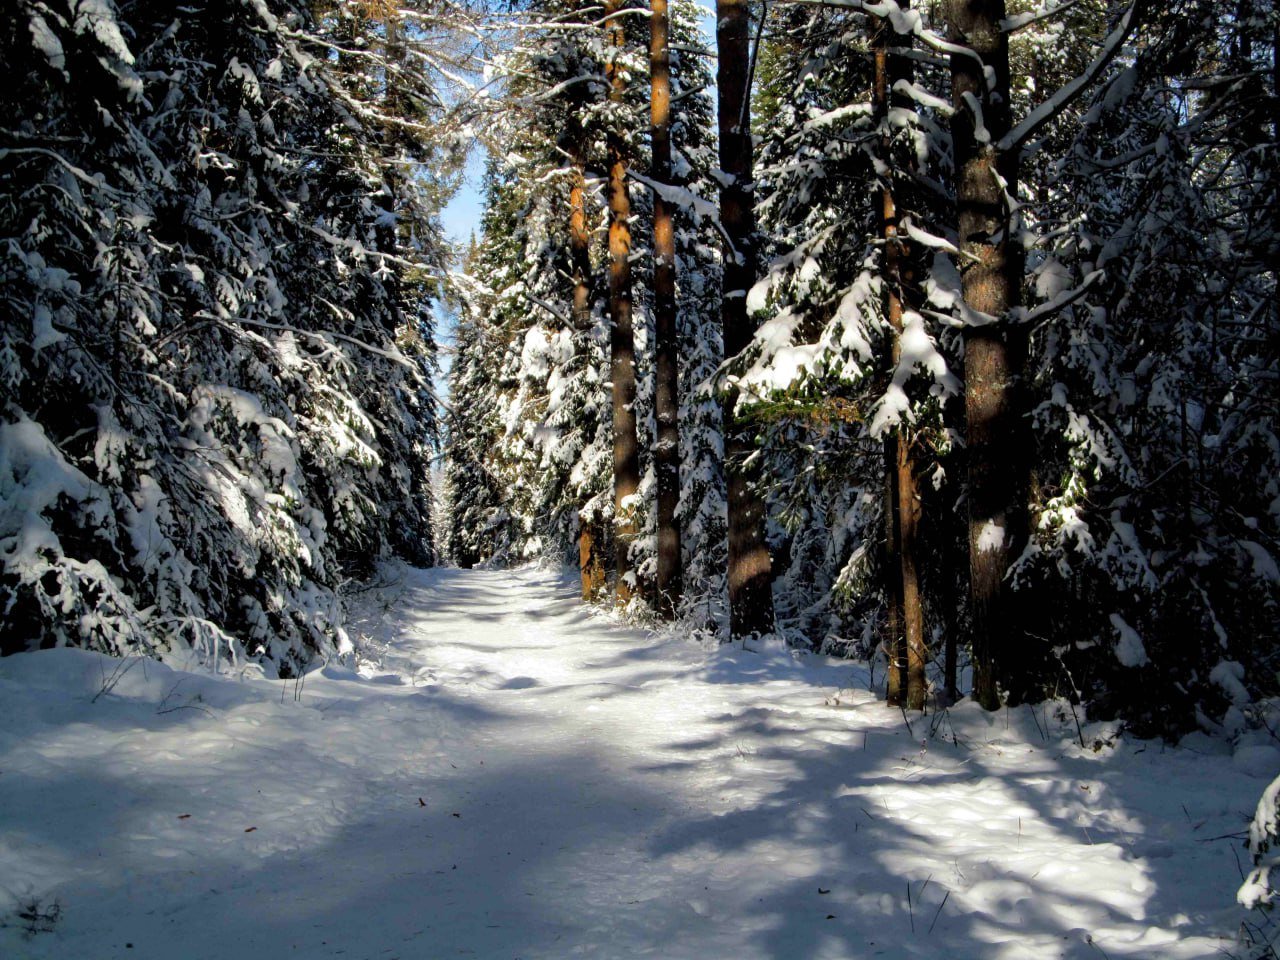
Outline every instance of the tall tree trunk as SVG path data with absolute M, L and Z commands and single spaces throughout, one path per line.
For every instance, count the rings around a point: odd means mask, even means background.
M 580 515 L 580 528 L 578 542 L 582 601 L 593 602 L 604 587 L 605 573 L 600 525 L 594 516 Z
M 584 161 L 580 135 L 571 147 L 573 158 L 573 178 L 570 193 L 570 247 L 573 281 L 572 323 L 575 349 L 586 351 L 590 349 L 591 318 L 591 270 L 589 248 L 589 234 L 586 217 Z M 598 518 L 583 510 L 579 512 L 579 554 L 582 600 L 593 601 L 604 586 L 605 574 Z
M 950 0 L 951 39 L 977 54 L 955 53 L 950 56 L 954 103 L 953 130 L 963 298 L 969 308 L 993 319 L 986 325 L 967 327 L 964 334 L 968 475 L 970 582 L 975 699 L 988 709 L 998 708 L 1000 684 L 1015 703 L 1027 694 L 1027 677 L 1017 614 L 1006 579 L 1011 557 L 1016 557 L 1026 543 L 1026 497 L 1029 461 L 1020 383 L 1026 356 L 1026 330 L 1009 323 L 1009 311 L 1019 304 L 1024 258 L 1019 238 L 1011 236 L 1011 213 L 1006 198 L 1016 195 L 1018 171 L 1017 148 L 999 154 L 993 147 L 1010 129 L 1010 73 L 1007 36 L 999 27 L 1005 15 L 1005 0 Z M 979 108 L 986 135 L 978 139 L 974 104 Z
M 675 281 L 675 250 L 672 213 L 661 193 L 654 192 L 654 244 L 655 256 L 654 289 L 657 445 L 655 455 L 657 482 L 657 546 L 656 597 L 659 614 L 673 618 L 681 592 L 681 535 L 676 513 L 679 496 L 679 455 L 677 343 Z M 652 0 L 650 41 L 652 178 L 661 185 L 671 181 L 669 20 L 667 0 Z
M 918 483 L 918 466 L 912 453 L 912 440 L 903 427 L 897 433 L 895 471 L 899 494 L 899 529 L 900 569 L 902 584 L 903 622 L 906 651 L 907 683 L 907 708 L 915 710 L 924 710 L 927 690 L 926 670 L 928 655 L 924 634 L 924 621 L 917 562 L 917 541 L 922 511 Z
M 895 705 L 905 702 L 910 709 L 924 709 L 927 655 L 917 565 L 916 546 L 921 510 L 917 471 L 908 424 L 904 420 L 885 441 L 886 503 L 887 524 L 891 527 L 886 538 L 886 574 L 891 608 L 888 620 L 891 632 L 888 702 Z M 895 34 L 887 20 L 879 21 L 873 39 L 875 66 L 874 107 L 881 126 L 881 155 L 885 165 L 880 200 L 881 231 L 885 242 L 882 269 L 885 315 L 892 329 L 890 371 L 896 370 L 901 358 L 901 337 L 904 326 L 904 305 L 913 276 L 911 250 L 899 231 L 898 199 L 894 179 L 896 165 L 889 122 L 889 109 L 912 110 L 911 99 L 892 90 L 897 80 L 910 80 L 910 63 L 891 48 L 909 42 L 908 37 Z
M 754 196 L 749 101 L 749 12 L 747 0 L 717 0 L 717 80 L 720 165 L 725 177 L 720 193 L 721 219 L 728 243 L 723 265 L 722 328 L 726 359 L 738 355 L 749 345 L 755 330 L 746 308 L 746 295 L 756 278 Z M 736 415 L 737 390 L 730 390 L 724 409 L 725 463 L 728 499 L 728 581 L 731 636 L 738 637 L 771 632 L 774 628 L 771 559 L 764 536 L 764 504 L 758 489 L 759 459 L 748 461 L 754 450 L 753 429 Z
M 619 605 L 629 603 L 636 591 L 629 550 L 639 530 L 635 518 L 640 474 L 635 410 L 636 390 L 630 259 L 630 206 L 626 176 L 627 149 L 615 116 L 607 137 L 609 172 L 608 194 L 609 214 L 609 306 L 611 325 L 611 363 L 614 481 L 614 517 L 616 573 L 615 600 Z M 616 115 L 622 112 L 626 78 L 617 61 L 624 49 L 625 31 L 620 15 L 621 0 L 608 0 L 605 7 L 605 28 L 610 53 L 605 72 L 610 86 L 609 98 Z
M 903 625 L 903 606 L 899 535 L 900 524 L 899 491 L 896 468 L 899 435 L 896 431 L 884 436 L 882 446 L 884 461 L 884 508 L 885 512 L 884 547 L 884 584 L 887 604 L 885 649 L 887 658 L 886 703 L 890 706 L 900 706 L 904 704 L 907 687 L 905 635 Z

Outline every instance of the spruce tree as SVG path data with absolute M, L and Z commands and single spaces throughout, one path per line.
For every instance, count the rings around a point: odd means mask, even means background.
M 20 72 L 0 94 L 5 122 L 0 168 L 0 227 L 7 252 L 1 264 L 0 395 L 3 400 L 0 617 L 6 648 L 73 643 L 111 652 L 193 653 L 208 660 L 257 656 L 288 676 L 314 657 L 348 651 L 337 585 L 394 552 L 420 562 L 432 555 L 424 471 L 435 428 L 427 380 L 434 357 L 429 303 L 405 307 L 404 279 L 434 276 L 438 260 L 427 178 L 410 169 L 387 169 L 378 143 L 389 114 L 354 96 L 334 61 L 316 55 L 335 46 L 327 24 L 302 3 L 248 4 L 231 17 L 218 5 L 22 3 L 4 12 L 0 55 Z M 396 185 L 398 218 L 418 232 L 390 249 L 377 238 L 388 213 L 374 201 L 389 181 Z

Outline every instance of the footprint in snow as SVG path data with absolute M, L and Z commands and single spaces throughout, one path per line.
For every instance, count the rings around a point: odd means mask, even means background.
M 535 687 L 539 685 L 538 681 L 534 678 L 526 676 L 509 678 L 499 689 L 525 689 Z

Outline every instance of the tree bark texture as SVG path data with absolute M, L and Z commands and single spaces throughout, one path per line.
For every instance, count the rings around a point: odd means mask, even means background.
M 884 546 L 884 586 L 886 598 L 886 636 L 884 645 L 887 659 L 886 702 L 891 707 L 904 705 L 907 685 L 905 638 L 902 613 L 902 581 L 898 559 L 900 555 L 899 538 L 899 490 L 896 471 L 898 436 L 895 431 L 883 438 L 883 452 L 885 465 L 884 484 L 885 535 Z
M 924 709 L 927 655 L 917 564 L 917 533 L 921 516 L 921 504 L 909 425 L 902 421 L 885 442 L 887 536 L 886 541 L 886 574 L 889 600 L 890 658 L 887 702 L 917 710 Z M 904 307 L 913 275 L 912 252 L 899 230 L 898 198 L 894 178 L 896 165 L 889 122 L 890 105 L 897 110 L 912 110 L 911 100 L 892 90 L 896 80 L 910 80 L 910 63 L 893 49 L 910 39 L 894 33 L 888 21 L 880 20 L 873 37 L 875 72 L 873 104 L 881 129 L 881 155 L 885 164 L 878 212 L 884 245 L 882 268 L 885 316 L 891 328 L 890 375 L 901 361 L 901 338 L 904 326 Z
M 1026 356 L 1026 331 L 1009 323 L 1009 311 L 1018 305 L 1025 258 L 1018 238 L 1011 235 L 1011 213 L 1006 197 L 1016 196 L 1018 169 L 1017 149 L 1000 154 L 992 147 L 1011 129 L 1008 36 L 999 28 L 1006 11 L 1004 0 L 950 0 L 951 39 L 974 53 L 952 53 L 951 66 L 955 112 L 953 119 L 957 212 L 963 297 L 968 309 L 988 316 L 991 322 L 967 327 L 964 334 L 967 433 L 971 619 L 975 698 L 987 709 L 997 709 L 1001 685 L 1014 703 L 1026 694 L 1025 658 L 1015 605 L 1005 578 L 1011 561 L 1026 543 L 1026 500 L 1030 461 L 1020 383 Z
M 584 602 L 593 602 L 605 586 L 605 570 L 599 525 L 594 518 L 581 517 L 578 541 L 581 585 L 581 594 Z
M 675 288 L 675 249 L 672 212 L 662 194 L 654 192 L 654 237 L 655 399 L 657 430 L 655 457 L 657 488 L 657 542 L 656 599 L 659 614 L 674 617 L 681 592 L 681 533 L 676 513 L 679 497 L 679 454 L 677 336 L 677 312 Z M 652 179 L 665 185 L 671 181 L 671 104 L 668 0 L 652 0 L 650 40 Z
M 622 606 L 637 593 L 629 550 L 639 531 L 636 521 L 636 498 L 640 476 L 635 408 L 636 392 L 634 341 L 632 318 L 630 206 L 626 176 L 627 151 L 617 116 L 612 117 L 607 140 L 609 170 L 608 187 L 609 306 L 611 326 L 611 363 L 614 487 L 614 536 L 616 569 L 615 602 Z M 610 101 L 617 115 L 623 110 L 626 76 L 617 62 L 625 44 L 625 32 L 620 15 L 620 0 L 609 0 L 605 7 L 605 26 L 610 58 L 606 66 Z
M 748 346 L 756 329 L 746 309 L 746 295 L 756 278 L 754 195 L 749 103 L 749 9 L 746 0 L 717 0 L 717 76 L 720 167 L 726 178 L 720 192 L 720 214 L 727 241 L 723 267 L 722 328 L 726 359 L 738 355 Z M 728 499 L 728 581 L 731 637 L 770 633 L 774 628 L 771 559 L 764 535 L 765 511 L 758 487 L 759 458 L 749 459 L 755 448 L 753 428 L 736 415 L 737 390 L 730 390 L 724 409 L 725 465 Z

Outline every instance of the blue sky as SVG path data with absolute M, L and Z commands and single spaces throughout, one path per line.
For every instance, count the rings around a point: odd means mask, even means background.
M 465 242 L 473 231 L 479 232 L 482 199 L 480 189 L 484 163 L 482 149 L 475 147 L 467 165 L 466 178 L 462 187 L 441 213 L 441 221 L 447 238 L 455 242 Z

